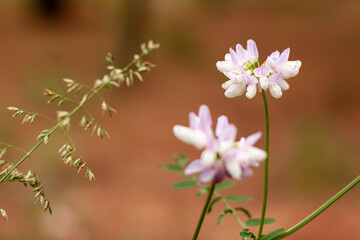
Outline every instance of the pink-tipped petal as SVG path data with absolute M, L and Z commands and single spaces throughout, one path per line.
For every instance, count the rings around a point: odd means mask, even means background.
M 257 78 L 248 74 L 244 74 L 242 77 L 242 80 L 246 82 L 245 83 L 249 85 L 253 84 L 257 84 L 258 82 Z
M 283 78 L 283 74 L 280 72 L 281 73 L 276 73 L 271 75 L 268 79 L 269 84 L 271 85 L 275 84 L 279 84 L 280 82 Z
M 211 127 L 212 123 L 212 120 L 210 110 L 208 106 L 206 105 L 201 105 L 199 108 L 199 112 L 200 124 L 204 127 Z
M 277 62 L 277 66 L 280 66 L 288 61 L 289 56 L 290 52 L 290 48 L 288 48 L 284 50 L 281 54 Z
M 276 63 L 274 59 L 270 57 L 268 57 L 266 61 L 266 63 L 271 69 L 276 70 Z
M 262 136 L 262 132 L 258 131 L 260 132 L 257 132 L 253 134 L 252 134 L 245 139 L 246 142 L 246 146 L 253 146 L 261 137 Z
M 200 159 L 196 160 L 195 160 L 190 163 L 186 168 L 184 172 L 187 176 L 188 175 L 192 174 L 197 173 L 204 169 L 204 167 Z
M 231 48 L 229 49 L 232 62 L 235 66 L 239 66 L 238 65 L 237 57 L 235 51 Z
M 198 129 L 199 129 L 199 119 L 194 112 L 190 112 L 189 115 L 189 124 L 190 128 L 195 130 Z
M 221 136 L 221 134 L 224 130 L 229 124 L 227 116 L 221 115 L 223 116 L 218 117 L 217 122 L 215 133 L 217 137 Z
M 251 39 L 250 38 L 247 42 L 247 49 L 249 56 L 253 56 L 257 58 L 257 59 L 259 58 L 258 51 L 255 41 L 254 41 Z
M 200 172 L 199 181 L 200 184 L 204 184 L 212 180 L 216 174 L 216 169 L 214 168 L 209 168 L 205 169 Z
M 245 59 L 247 55 L 247 52 L 245 50 L 242 46 L 241 44 L 237 44 L 236 47 L 236 54 L 237 52 L 238 59 L 242 60 L 246 60 Z
M 278 51 L 273 51 L 275 52 L 271 53 L 269 57 L 274 59 L 279 58 L 280 54 L 280 52 Z
M 237 132 L 237 128 L 233 124 L 229 124 L 229 125 L 225 127 L 221 133 L 220 133 L 218 138 L 219 138 L 220 141 L 229 141 L 231 142 L 235 140 Z

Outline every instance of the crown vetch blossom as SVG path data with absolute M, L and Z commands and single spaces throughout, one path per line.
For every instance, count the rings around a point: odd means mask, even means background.
M 230 79 L 221 85 L 225 92 L 225 96 L 229 98 L 240 96 L 246 91 L 247 98 L 251 99 L 256 95 L 257 89 L 260 94 L 261 89 L 267 90 L 268 88 L 272 96 L 279 99 L 282 95 L 282 91 L 289 90 L 289 85 L 286 80 L 297 75 L 301 66 L 301 61 L 288 61 L 290 51 L 289 47 L 282 52 L 276 51 L 271 54 L 261 66 L 258 60 L 259 56 L 256 44 L 253 40 L 249 39 L 247 42 L 247 51 L 239 44 L 236 45 L 236 52 L 231 48 L 225 56 L 225 61 L 217 61 L 216 65 L 219 71 Z
M 189 175 L 195 173 L 200 173 L 199 179 L 199 183 L 203 184 L 213 180 L 217 183 L 220 182 L 227 176 L 237 179 L 244 179 L 252 174 L 251 166 L 258 166 L 260 161 L 263 161 L 266 157 L 266 152 L 258 148 L 253 146 L 258 141 L 261 136 L 260 132 L 253 134 L 246 138 L 242 138 L 237 142 L 235 141 L 237 130 L 234 124 L 229 124 L 227 116 L 219 116 L 214 134 L 212 128 L 212 120 L 209 108 L 205 105 L 200 105 L 198 117 L 193 111 L 189 115 L 189 127 L 175 125 L 173 128 L 174 135 L 179 139 L 186 143 L 194 146 L 199 149 L 204 149 L 199 159 L 192 161 L 185 170 L 185 174 Z

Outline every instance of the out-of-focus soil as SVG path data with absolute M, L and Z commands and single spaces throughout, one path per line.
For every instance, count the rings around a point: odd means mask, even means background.
M 137 82 L 130 88 L 115 89 L 102 94 L 118 112 L 113 118 L 103 117 L 100 112 L 101 101 L 94 100 L 90 106 L 103 126 L 112 135 L 109 140 L 102 141 L 77 127 L 80 116 L 72 120 L 71 134 L 79 150 L 95 173 L 96 181 L 89 184 L 84 177 L 63 164 L 56 152 L 63 140 L 61 133 L 53 137 L 48 145 L 42 147 L 22 167 L 23 171 L 32 167 L 41 177 L 54 211 L 53 217 L 41 212 L 40 206 L 33 206 L 33 196 L 30 190 L 14 183 L 0 184 L 0 207 L 6 209 L 9 216 L 9 222 L 0 221 L 0 239 L 122 239 L 126 240 L 149 239 L 190 239 L 198 219 L 205 196 L 195 198 L 196 190 L 173 190 L 170 185 L 182 179 L 175 174 L 158 168 L 161 163 L 171 163 L 174 153 L 186 152 L 194 160 L 200 153 L 172 136 L 172 126 L 176 124 L 187 125 L 188 112 L 197 110 L 200 104 L 208 104 L 214 119 L 224 113 L 238 128 L 238 136 L 246 136 L 257 131 L 265 131 L 264 114 L 261 96 L 249 100 L 244 96 L 233 99 L 226 99 L 220 86 L 226 79 L 215 67 L 216 61 L 222 60 L 228 49 L 251 38 L 257 42 L 261 62 L 273 51 L 291 47 L 290 59 L 303 61 L 299 75 L 289 81 L 291 87 L 280 100 L 268 96 L 271 122 L 269 216 L 277 219 L 276 223 L 266 226 L 265 232 L 282 227 L 289 228 L 306 216 L 355 177 L 359 171 L 360 149 L 359 78 L 360 28 L 359 1 L 274 1 L 267 3 L 244 1 L 149 1 L 141 5 L 139 1 L 66 1 L 70 5 L 53 18 L 42 17 L 33 9 L 35 0 L 25 4 L 18 1 L 1 1 L 0 6 L 0 77 L 1 84 L 0 139 L 29 150 L 36 142 L 35 138 L 40 130 L 52 126 L 49 122 L 37 120 L 32 127 L 20 126 L 20 119 L 12 119 L 5 109 L 10 105 L 55 116 L 56 105 L 47 105 L 41 91 L 46 88 L 65 92 L 61 81 L 64 76 L 90 85 L 106 73 L 104 57 L 109 50 L 114 54 L 116 62 L 124 65 L 138 49 L 140 43 L 150 37 L 163 46 L 148 58 L 158 66 L 145 76 L 143 83 Z M 360 223 L 359 186 L 354 189 L 311 223 L 288 239 L 360 239 Z M 220 226 L 215 223 L 223 207 L 219 203 L 205 220 L 199 239 L 239 239 L 240 225 L 230 216 L 226 216 Z M 262 200 L 262 166 L 255 170 L 254 176 L 241 182 L 223 194 L 254 196 L 254 201 L 233 205 L 247 207 L 255 217 L 259 217 Z M 21 155 L 10 151 L 7 160 L 17 161 Z M 263 138 L 256 146 L 264 148 Z M 72 106 L 65 105 L 63 111 Z

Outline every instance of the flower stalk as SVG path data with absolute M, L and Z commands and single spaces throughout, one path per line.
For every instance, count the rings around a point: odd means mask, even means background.
M 263 203 L 260 221 L 258 236 L 258 239 L 261 239 L 261 236 L 263 228 L 266 211 L 267 204 L 268 190 L 268 184 L 269 164 L 269 118 L 268 105 L 266 95 L 264 90 L 262 90 L 262 94 L 263 98 L 265 112 L 266 126 L 265 146 L 265 150 L 267 154 L 265 159 L 264 168 L 264 186 Z
M 201 214 L 196 228 L 193 236 L 192 240 L 196 240 L 199 234 L 203 221 L 205 217 L 205 215 L 209 206 L 210 201 L 214 192 L 215 186 L 215 182 L 213 181 L 210 188 Z
M 351 182 L 332 197 L 317 209 L 316 210 L 301 221 L 283 233 L 279 235 L 275 238 L 272 240 L 279 240 L 284 238 L 292 234 L 300 229 L 319 215 L 334 203 L 349 191 L 354 187 L 360 182 L 360 175 L 359 175 Z

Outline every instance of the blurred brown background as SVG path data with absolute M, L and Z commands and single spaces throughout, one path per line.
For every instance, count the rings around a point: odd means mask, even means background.
M 45 88 L 66 92 L 61 79 L 65 77 L 89 84 L 106 73 L 104 57 L 108 51 L 112 52 L 118 65 L 125 65 L 137 51 L 140 43 L 149 39 L 161 43 L 161 48 L 148 58 L 158 66 L 146 75 L 144 83 L 136 82 L 132 88 L 124 88 L 102 93 L 119 112 L 111 119 L 99 113 L 101 102 L 93 100 L 92 107 L 102 125 L 111 134 L 111 139 L 102 141 L 79 129 L 74 118 L 71 132 L 81 152 L 96 175 L 96 181 L 89 184 L 82 174 L 76 175 L 72 169 L 64 165 L 56 152 L 62 143 L 61 133 L 53 137 L 48 145 L 42 147 L 20 168 L 24 170 L 32 167 L 41 177 L 54 211 L 53 217 L 43 213 L 39 205 L 33 206 L 33 193 L 17 183 L 0 184 L 0 206 L 8 211 L 9 222 L 0 221 L 0 240 L 83 239 L 122 239 L 126 240 L 159 239 L 191 239 L 205 196 L 195 197 L 196 190 L 172 190 L 171 185 L 181 179 L 177 175 L 159 168 L 160 163 L 172 163 L 172 154 L 185 152 L 195 159 L 199 152 L 175 139 L 171 129 L 176 124 L 186 125 L 189 111 L 196 111 L 201 103 L 209 104 L 214 118 L 222 114 L 228 115 L 231 122 L 238 126 L 238 136 L 246 136 L 259 130 L 265 131 L 264 114 L 261 96 L 249 101 L 245 96 L 234 99 L 226 99 L 220 86 L 226 79 L 215 67 L 216 61 L 222 60 L 228 49 L 251 38 L 257 42 L 261 62 L 273 51 L 291 47 L 290 60 L 301 60 L 303 64 L 299 75 L 289 81 L 290 88 L 279 101 L 269 96 L 271 128 L 270 185 L 268 216 L 276 218 L 276 223 L 265 227 L 265 232 L 282 227 L 289 228 L 315 209 L 359 174 L 360 164 L 359 60 L 360 48 L 360 2 L 356 0 L 276 1 L 195 0 L 191 1 L 141 0 L 116 1 L 54 0 L 1 0 L 0 5 L 0 97 L 0 139 L 29 150 L 36 142 L 35 138 L 41 129 L 50 127 L 51 123 L 38 119 L 32 127 L 20 126 L 20 119 L 12 119 L 6 107 L 10 105 L 55 116 L 56 105 L 47 105 L 41 91 Z M 289 239 L 360 239 L 360 193 L 358 185 L 337 203 Z M 199 239 L 239 239 L 240 228 L 231 216 L 226 216 L 219 227 L 215 222 L 223 207 L 218 203 L 213 212 L 205 220 Z M 262 199 L 263 165 L 249 179 L 239 183 L 226 194 L 251 195 L 255 201 L 241 204 L 252 212 L 255 217 L 259 217 Z M 10 151 L 7 160 L 17 161 L 22 155 Z M 263 148 L 263 139 L 256 145 Z

